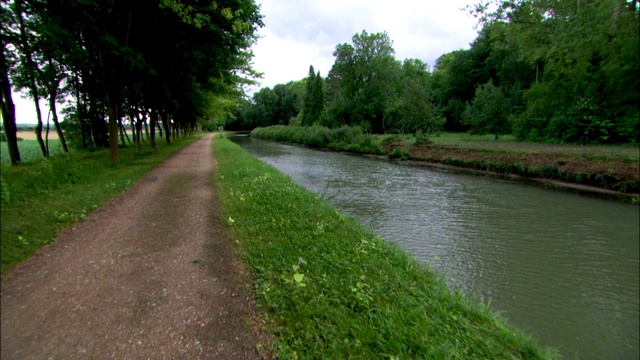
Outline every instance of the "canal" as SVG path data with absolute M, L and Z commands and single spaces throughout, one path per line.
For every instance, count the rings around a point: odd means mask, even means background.
M 555 347 L 565 359 L 637 359 L 639 354 L 639 274 L 640 210 L 636 206 L 547 189 L 532 185 L 473 175 L 450 172 L 340 153 L 314 150 L 237 136 L 232 139 L 250 153 L 284 173 L 306 188 L 327 198 L 339 211 L 357 218 L 387 240 L 400 244 L 417 259 L 443 275 L 451 286 L 488 304 L 514 325 L 532 335 L 543 345 Z

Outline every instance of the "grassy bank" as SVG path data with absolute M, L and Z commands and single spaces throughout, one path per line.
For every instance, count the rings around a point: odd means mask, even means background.
M 397 246 L 384 241 L 353 219 L 340 214 L 327 202 L 296 184 L 289 178 L 251 156 L 239 147 L 226 139 L 214 138 L 214 154 L 217 160 L 216 191 L 229 226 L 253 277 L 257 300 L 268 330 L 274 336 L 273 351 L 282 359 L 304 358 L 351 359 L 442 359 L 446 358 L 509 359 L 553 358 L 554 352 L 538 347 L 532 339 L 507 325 L 483 305 L 447 288 L 443 280 L 424 265 L 418 263 Z
M 556 180 L 583 185 L 588 185 L 629 194 L 636 194 L 640 192 L 640 182 L 639 151 L 637 146 L 584 146 L 528 143 L 515 142 L 510 136 L 503 137 L 497 141 L 491 136 L 475 136 L 464 134 L 446 134 L 419 141 L 412 135 L 366 135 L 353 128 L 330 129 L 317 127 L 274 126 L 266 128 L 259 128 L 252 131 L 252 136 L 264 139 L 366 154 L 386 155 L 392 158 L 438 163 L 504 174 L 513 174 L 531 178 L 538 178 Z
M 121 162 L 116 165 L 109 164 L 107 151 L 100 151 L 53 156 L 50 160 L 33 162 L 16 166 L 2 165 L 0 201 L 1 205 L 0 250 L 1 272 L 3 273 L 25 259 L 40 247 L 54 241 L 58 231 L 67 226 L 82 219 L 108 199 L 134 184 L 145 174 L 164 160 L 197 138 L 196 137 L 178 140 L 169 145 L 160 140 L 157 153 L 146 146 L 139 154 L 134 147 L 120 149 Z M 19 143 L 32 142 L 26 140 Z

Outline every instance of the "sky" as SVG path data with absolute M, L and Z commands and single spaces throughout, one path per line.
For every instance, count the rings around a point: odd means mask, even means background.
M 321 0 L 255 0 L 261 7 L 265 25 L 258 33 L 261 37 L 253 47 L 254 55 L 253 63 L 256 70 L 265 74 L 257 86 L 247 89 L 250 94 L 260 88 L 302 79 L 307 76 L 310 64 L 325 78 L 334 62 L 333 52 L 338 44 L 351 42 L 352 36 L 365 30 L 369 33 L 386 31 L 393 42 L 397 59 L 416 58 L 423 60 L 432 68 L 440 55 L 456 50 L 468 48 L 478 34 L 474 27 L 476 20 L 461 9 L 468 4 L 473 4 L 475 0 Z M 16 119 L 19 124 L 36 122 L 35 109 L 31 100 L 22 99 L 20 95 L 14 94 L 14 101 L 16 105 Z M 43 102 L 43 122 L 47 119 L 48 108 Z
M 254 47 L 254 69 L 265 74 L 258 87 L 272 87 L 277 84 L 302 79 L 308 75 L 309 64 L 325 78 L 334 62 L 333 52 L 337 44 L 350 43 L 354 34 L 363 32 L 374 33 L 386 31 L 393 42 L 397 59 L 416 58 L 424 60 L 431 68 L 440 56 L 451 51 L 468 48 L 478 34 L 474 27 L 477 21 L 460 8 L 473 4 L 474 0 L 341 0 L 256 0 L 261 6 L 265 26 L 259 30 L 260 39 Z

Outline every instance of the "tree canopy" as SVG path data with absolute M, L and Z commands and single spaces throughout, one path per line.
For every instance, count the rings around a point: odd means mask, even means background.
M 118 127 L 124 115 L 148 115 L 153 128 L 158 115 L 168 134 L 168 126 L 184 132 L 193 127 L 198 119 L 211 113 L 210 102 L 215 98 L 234 98 L 242 92 L 241 86 L 257 75 L 250 66 L 250 47 L 255 41 L 257 28 L 263 25 L 259 8 L 253 0 L 220 0 L 213 2 L 194 0 L 142 0 L 138 1 L 58 0 L 15 0 L 9 3 L 2 2 L 2 26 L 3 52 L 8 60 L 7 69 L 16 88 L 30 88 L 30 95 L 35 99 L 44 96 L 50 99 L 62 95 L 75 97 L 75 117 L 80 129 L 88 131 L 94 146 L 110 145 L 112 162 L 118 160 Z M 108 116 L 108 129 L 104 123 Z

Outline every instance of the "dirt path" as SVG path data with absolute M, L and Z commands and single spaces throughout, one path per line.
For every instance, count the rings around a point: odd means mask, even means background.
M 212 191 L 212 178 L 214 163 L 209 135 L 186 148 L 150 173 L 137 185 L 90 215 L 85 221 L 62 233 L 55 244 L 46 247 L 2 278 L 1 297 L 1 359 L 259 359 L 256 347 L 258 340 L 252 329 L 251 295 L 246 286 L 247 280 L 236 260 Z

